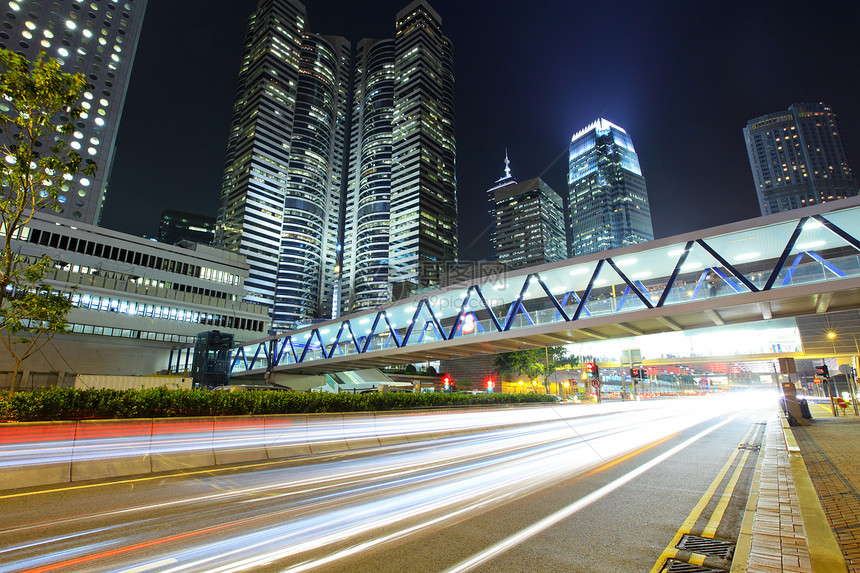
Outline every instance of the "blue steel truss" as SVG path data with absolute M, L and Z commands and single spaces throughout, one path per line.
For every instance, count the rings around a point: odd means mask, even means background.
M 539 272 L 530 272 L 430 294 L 420 299 L 360 313 L 312 328 L 236 346 L 230 370 L 238 372 L 374 352 L 389 348 L 427 344 L 427 332 L 433 331 L 430 343 L 551 323 L 572 322 L 604 314 L 617 314 L 690 302 L 713 296 L 721 297 L 860 276 L 860 205 L 710 237 L 696 238 L 667 246 L 649 248 L 647 243 L 620 254 L 593 260 L 573 259 L 563 264 L 544 265 Z M 624 265 L 633 265 L 641 260 L 651 266 L 628 272 Z M 372 318 L 372 326 L 361 334 L 355 325 L 369 322 Z M 329 338 L 322 334 L 331 330 L 337 325 L 337 334 Z M 586 283 L 570 277 L 587 275 L 591 275 Z M 412 308 L 411 319 L 398 325 Z M 575 305 L 571 314 L 564 308 Z

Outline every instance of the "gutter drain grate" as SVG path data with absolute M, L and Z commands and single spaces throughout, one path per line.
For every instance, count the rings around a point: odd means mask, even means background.
M 731 559 L 734 547 L 734 543 L 715 540 L 715 539 L 701 537 L 687 534 L 683 536 L 677 548 L 704 555 L 719 557 L 725 559 Z
M 661 573 L 726 573 L 726 570 L 722 569 L 718 569 L 696 565 L 673 559 L 669 559 L 664 567 L 661 571 Z
M 755 451 L 760 451 L 760 445 L 746 443 L 738 446 L 738 449 L 744 450 Z

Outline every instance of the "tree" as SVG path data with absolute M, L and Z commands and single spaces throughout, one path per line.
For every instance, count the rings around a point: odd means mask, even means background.
M 13 244 L 38 210 L 48 208 L 60 211 L 62 192 L 69 190 L 71 182 L 77 174 L 93 175 L 96 167 L 94 162 L 84 162 L 81 156 L 67 145 L 65 137 L 74 134 L 75 124 L 86 112 L 80 103 L 83 92 L 88 86 L 83 75 L 62 73 L 58 62 L 41 53 L 35 63 L 13 52 L 0 49 L 0 182 L 2 189 L 0 200 L 0 235 L 4 239 L 0 256 L 0 338 L 15 363 L 9 390 L 10 396 L 23 361 L 43 347 L 55 333 L 68 330 L 66 318 L 71 307 L 70 301 L 44 281 L 52 262 L 47 256 L 34 260 L 14 251 Z
M 549 378 L 552 373 L 565 367 L 570 368 L 573 363 L 579 363 L 575 357 L 568 357 L 565 347 L 558 346 L 517 351 L 495 355 L 494 364 L 495 370 L 501 374 L 515 374 L 525 376 L 530 379 L 536 379 L 542 375 L 545 389 L 549 394 Z

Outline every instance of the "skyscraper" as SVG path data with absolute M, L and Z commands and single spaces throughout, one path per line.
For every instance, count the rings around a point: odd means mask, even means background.
M 40 51 L 60 61 L 62 70 L 68 73 L 82 73 L 93 87 L 85 92 L 82 102 L 85 112 L 77 123 L 78 128 L 69 139 L 69 146 L 80 154 L 85 162 L 98 165 L 95 176 L 77 176 L 59 196 L 61 212 L 53 214 L 80 222 L 98 225 L 109 179 L 117 133 L 145 12 L 147 0 L 133 0 L 94 2 L 47 2 L 28 0 L 11 1 L 0 19 L 0 47 L 17 52 L 32 60 L 36 59 Z
M 303 39 L 298 88 L 286 190 L 272 321 L 274 330 L 284 330 L 299 322 L 315 318 L 332 316 L 338 257 L 341 188 L 349 104 L 348 95 L 351 49 L 346 38 L 307 34 Z
M 765 215 L 857 195 L 860 188 L 849 165 L 840 134 L 837 118 L 828 105 L 821 103 L 794 103 L 787 111 L 774 113 L 750 120 L 743 131 L 761 212 Z
M 256 11 L 249 18 L 236 92 L 218 213 L 218 246 L 244 254 L 250 266 L 250 275 L 246 282 L 248 301 L 273 307 L 285 208 L 300 64 L 306 14 L 304 5 L 295 0 L 261 0 Z
M 450 40 L 442 34 L 442 19 L 425 0 L 415 0 L 397 14 L 395 34 L 393 142 L 390 212 L 389 281 L 406 281 L 423 285 L 436 281 L 445 264 L 455 263 L 457 259 L 457 218 L 455 164 L 453 49 Z
M 344 225 L 343 273 L 341 284 L 341 303 L 344 310 L 355 311 L 384 304 L 390 297 L 388 282 L 389 226 L 392 162 L 392 121 L 394 110 L 394 39 L 379 40 L 365 39 L 357 44 L 356 50 L 349 167 Z
M 515 268 L 567 259 L 563 201 L 561 197 L 540 178 L 534 178 L 518 184 L 512 177 L 507 156 L 505 174 L 488 192 L 492 202 L 491 212 L 493 219 L 491 240 L 497 260 L 510 268 Z
M 390 296 L 389 281 L 432 282 L 442 264 L 456 260 L 456 203 L 453 120 L 453 67 L 450 41 L 441 34 L 441 19 L 424 0 L 416 0 L 397 15 L 394 39 L 363 40 L 357 44 L 353 66 L 351 46 L 345 39 L 305 32 L 305 7 L 296 0 L 261 0 L 249 23 L 230 136 L 218 218 L 220 246 L 245 254 L 252 270 L 246 284 L 251 300 L 273 308 L 273 328 L 281 331 L 301 322 L 386 303 Z
M 646 185 L 631 138 L 622 128 L 603 119 L 599 119 L 574 135 L 570 144 L 568 182 L 569 199 L 570 255 L 576 256 L 653 240 L 653 233 Z

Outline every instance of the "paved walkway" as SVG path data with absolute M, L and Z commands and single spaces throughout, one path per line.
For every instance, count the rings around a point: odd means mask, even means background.
M 860 420 L 849 407 L 847 416 L 833 417 L 829 402 L 809 403 L 813 418 L 804 426 L 789 427 L 784 417 L 768 421 L 767 433 L 732 566 L 732 573 L 860 573 L 860 447 Z

